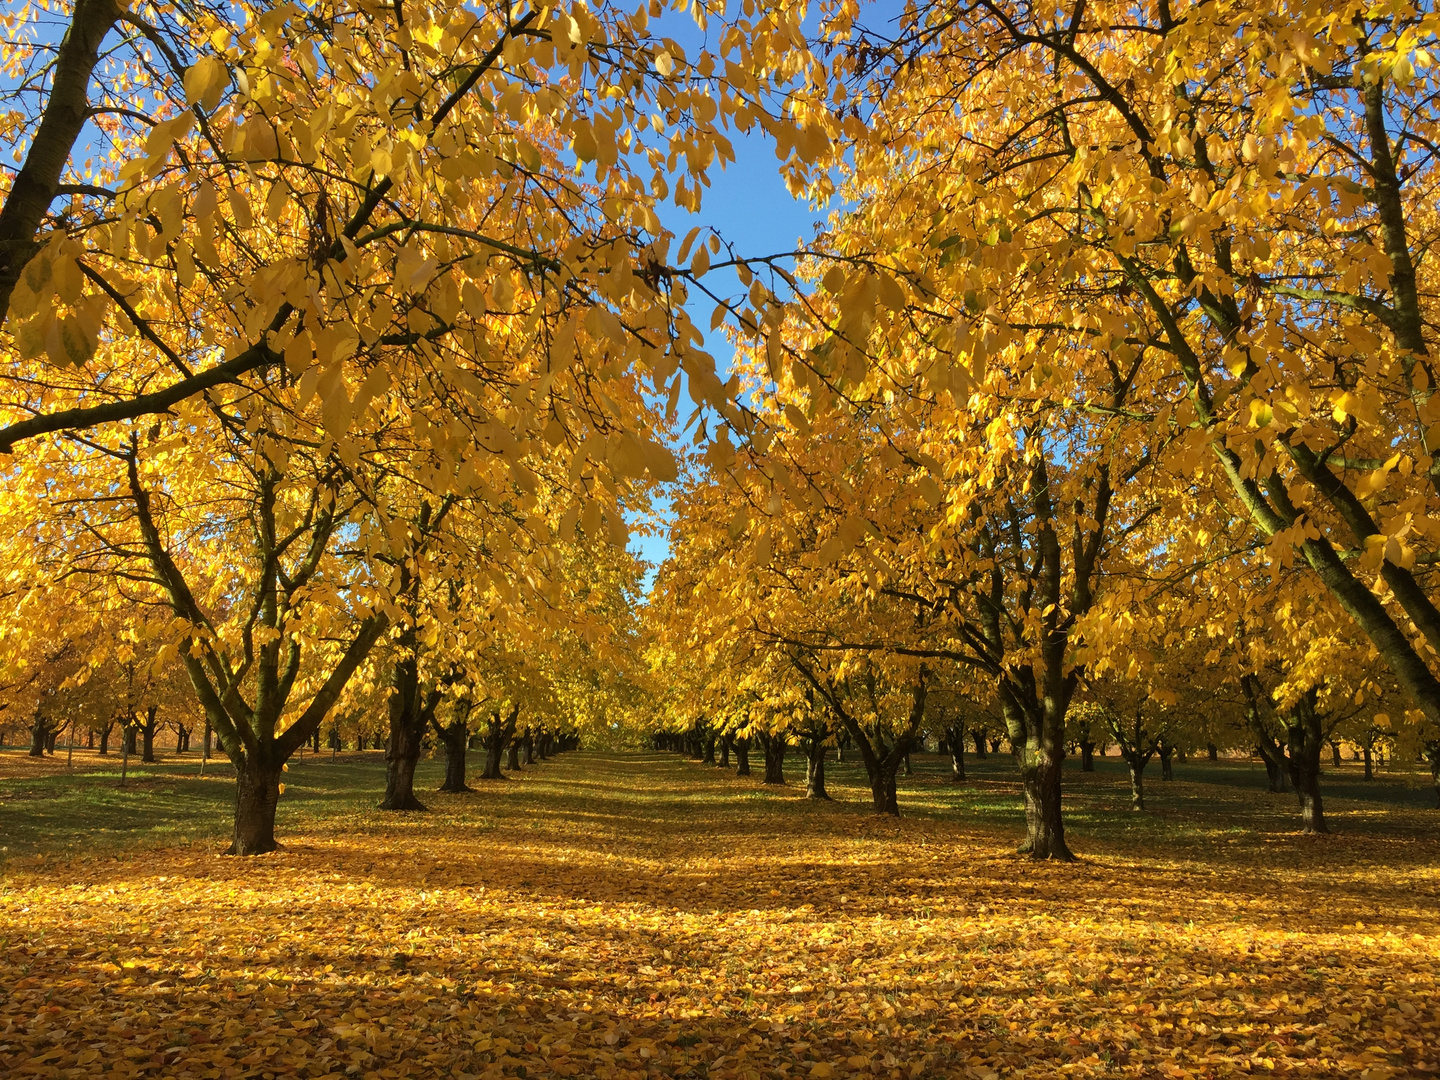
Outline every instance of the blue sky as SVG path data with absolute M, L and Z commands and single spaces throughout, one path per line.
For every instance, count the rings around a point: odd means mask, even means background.
M 710 174 L 711 187 L 704 189 L 700 212 L 691 214 L 669 202 L 656 209 L 663 224 L 677 236 L 677 243 L 692 227 L 712 228 L 740 254 L 757 256 L 796 249 L 813 238 L 815 225 L 824 221 L 826 210 L 815 211 L 805 202 L 791 197 L 781 176 L 773 142 L 756 126 L 747 136 L 727 129 L 737 158 L 724 169 L 714 168 Z M 688 25 L 666 26 L 662 32 L 680 42 L 692 61 L 703 43 L 688 15 L 669 14 L 669 18 Z M 663 537 L 634 535 L 630 548 L 657 565 L 669 549 Z M 730 342 L 719 332 L 707 332 L 705 347 L 715 358 L 722 375 L 729 358 Z M 705 279 L 712 289 L 722 293 L 737 293 L 740 289 L 739 280 L 730 271 L 715 271 Z M 691 317 L 700 330 L 707 331 L 713 304 L 703 296 L 689 305 Z M 681 394 L 682 410 L 691 408 L 688 396 Z

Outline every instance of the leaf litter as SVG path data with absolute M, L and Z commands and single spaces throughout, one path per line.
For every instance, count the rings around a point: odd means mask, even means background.
M 1033 865 L 1009 852 L 1010 835 L 990 822 L 942 817 L 876 820 L 857 806 L 818 806 L 670 758 L 574 755 L 474 796 L 435 796 L 432 814 L 347 814 L 313 824 L 273 855 L 239 861 L 193 844 L 116 857 L 13 861 L 0 885 L 0 1073 L 7 1076 L 360 1077 L 861 1077 L 1353 1076 L 1366 1080 L 1433 1073 L 1440 1058 L 1440 951 L 1434 847 L 1404 853 L 1351 836 L 1324 845 L 1229 844 L 1204 860 L 1116 844 L 1070 866 Z

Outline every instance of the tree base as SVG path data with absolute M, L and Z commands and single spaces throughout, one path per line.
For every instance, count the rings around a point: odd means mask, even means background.
M 270 853 L 282 850 L 283 845 L 275 841 L 271 841 L 267 844 L 262 843 L 255 846 L 253 850 L 239 850 L 238 841 L 232 841 L 231 845 L 222 852 L 222 856 L 251 857 Z
M 388 811 L 415 811 L 426 812 L 430 809 L 412 794 L 406 796 L 382 801 L 377 808 Z
M 1028 839 L 1017 846 L 1016 854 L 1029 855 L 1032 860 L 1038 861 L 1077 862 L 1077 857 L 1062 843 L 1052 847 L 1047 851 L 1037 852 L 1033 841 Z
M 437 789 L 439 792 L 452 793 L 473 793 L 477 790 L 464 783 L 457 785 L 443 785 Z

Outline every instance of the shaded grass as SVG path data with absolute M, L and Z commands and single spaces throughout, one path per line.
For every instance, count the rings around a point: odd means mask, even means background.
M 36 761 L 21 748 L 0 750 L 0 862 L 37 853 L 60 856 L 79 850 L 119 851 L 138 846 L 228 842 L 234 794 L 233 773 L 225 759 L 211 759 L 202 778 L 198 754 L 164 756 L 158 764 L 142 765 L 132 758 L 125 787 L 120 786 L 120 757 L 76 750 L 73 772 L 67 772 L 64 753 Z M 1238 760 L 1176 762 L 1174 782 L 1162 782 L 1157 761 L 1146 774 L 1147 811 L 1131 811 L 1128 773 L 1121 759 L 1097 757 L 1095 773 L 1082 773 L 1076 760 L 1066 761 L 1066 820 L 1073 847 L 1106 849 L 1139 841 L 1164 845 L 1176 855 L 1242 836 L 1277 837 L 1299 830 L 1298 807 L 1294 795 L 1267 793 L 1264 769 L 1258 762 Z M 982 759 L 966 755 L 967 781 L 951 783 L 949 758 L 926 754 L 912 755 L 913 775 L 899 777 L 899 801 L 905 817 L 956 818 L 1000 829 L 1022 829 L 1023 804 L 1010 755 L 995 752 Z M 1421 836 L 1440 824 L 1428 775 L 1415 768 L 1389 770 L 1366 783 L 1358 763 L 1326 768 L 1322 782 L 1331 828 L 1372 836 Z M 277 835 L 303 831 L 330 817 L 345 816 L 359 829 L 384 789 L 382 750 L 307 756 L 292 763 L 277 818 Z M 856 762 L 827 761 L 827 784 L 836 801 L 827 809 L 794 797 L 803 791 L 804 759 L 793 754 L 786 762 L 788 786 L 776 789 L 752 782 L 689 797 L 710 802 L 762 800 L 783 814 L 841 813 L 868 816 L 871 797 L 862 767 Z M 443 762 L 427 758 L 417 768 L 417 790 L 423 794 L 443 781 Z M 564 792 L 550 792 L 564 812 L 574 811 L 563 800 L 588 786 L 572 778 Z M 661 754 L 655 763 L 680 760 Z
M 64 753 L 37 762 L 22 751 L 0 751 L 0 847 L 0 867 L 6 858 L 39 854 L 62 855 L 79 851 L 118 852 L 133 848 L 193 843 L 228 844 L 233 811 L 234 773 L 228 761 L 211 759 L 202 778 L 198 755 L 170 758 L 145 766 L 132 759 L 123 788 L 119 758 L 76 751 L 74 772 L 66 772 Z M 382 750 L 307 757 L 291 763 L 277 816 L 277 836 L 304 831 L 325 819 L 340 816 L 359 818 L 376 806 L 385 781 Z M 442 761 L 425 760 L 417 768 L 417 792 L 439 786 L 444 772 Z

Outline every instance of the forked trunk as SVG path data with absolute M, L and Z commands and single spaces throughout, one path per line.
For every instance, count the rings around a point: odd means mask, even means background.
M 986 741 L 985 735 L 981 732 L 977 731 L 974 735 L 975 756 L 979 759 L 983 759 L 987 756 Z
M 282 770 L 277 766 L 262 766 L 247 760 L 237 768 L 237 778 L 233 841 L 226 854 L 241 856 L 259 855 L 276 850 L 275 821 Z

